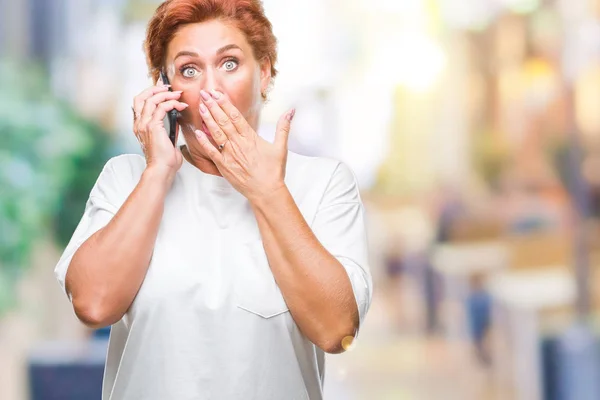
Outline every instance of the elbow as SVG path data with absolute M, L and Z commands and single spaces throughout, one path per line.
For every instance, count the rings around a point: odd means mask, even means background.
M 358 327 L 356 323 L 350 321 L 346 323 L 342 323 L 335 329 L 330 332 L 333 332 L 322 336 L 321 340 L 318 341 L 317 345 L 320 349 L 329 354 L 340 354 L 348 350 L 352 347 Z
M 72 304 L 73 309 L 76 316 L 86 327 L 93 329 L 100 329 L 112 325 L 121 319 L 124 313 L 119 313 L 111 299 L 113 296 L 107 290 L 97 287 L 80 287 L 72 284 L 69 273 L 67 273 L 66 282 L 66 290 Z
M 327 342 L 322 345 L 319 346 L 325 353 L 330 354 L 340 354 L 344 352 L 345 350 L 340 342 L 334 341 L 330 341 L 332 342 Z
M 75 314 L 80 321 L 89 328 L 94 329 L 100 329 L 111 325 L 118 321 L 120 317 L 116 318 L 115 313 L 109 311 L 109 310 L 102 302 L 79 299 L 73 297 L 73 306 Z

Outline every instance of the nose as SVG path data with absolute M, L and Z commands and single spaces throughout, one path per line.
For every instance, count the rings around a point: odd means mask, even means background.
M 213 90 L 220 90 L 220 85 L 218 73 L 211 69 L 207 69 L 205 73 L 205 78 L 203 84 L 201 88 L 202 89 L 209 93 Z

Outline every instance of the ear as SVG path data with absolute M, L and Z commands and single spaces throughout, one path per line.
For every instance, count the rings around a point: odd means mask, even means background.
M 271 63 L 268 57 L 265 57 L 260 63 L 260 71 L 261 89 L 261 93 L 266 93 L 267 90 L 271 82 Z

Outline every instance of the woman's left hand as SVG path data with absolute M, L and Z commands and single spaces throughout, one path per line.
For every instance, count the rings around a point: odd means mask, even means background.
M 208 129 L 210 134 L 219 148 L 215 147 L 201 130 L 195 130 L 196 137 L 208 156 L 212 159 L 222 175 L 234 188 L 251 201 L 259 200 L 267 197 L 285 186 L 284 180 L 287 155 L 288 140 L 291 122 L 295 113 L 294 108 L 282 116 L 278 122 L 274 143 L 270 143 L 259 136 L 223 93 L 215 91 L 207 92 L 201 91 L 202 100 L 199 107 L 201 116 Z

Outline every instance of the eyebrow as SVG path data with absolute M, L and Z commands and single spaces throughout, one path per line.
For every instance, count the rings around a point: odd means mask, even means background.
M 238 46 L 234 44 L 229 44 L 217 50 L 216 54 L 219 55 L 229 50 L 237 49 L 241 51 L 243 50 Z
M 198 54 L 194 52 L 188 51 L 181 51 L 179 52 L 178 52 L 174 59 L 174 60 L 178 58 L 178 57 L 185 56 L 198 57 Z
M 237 49 L 241 51 L 243 50 L 237 45 L 233 44 L 229 44 L 217 50 L 216 54 L 219 55 L 229 50 Z M 174 59 L 174 60 L 178 58 L 179 57 L 184 56 L 199 57 L 198 53 L 190 51 L 184 51 L 186 50 L 178 52 Z

